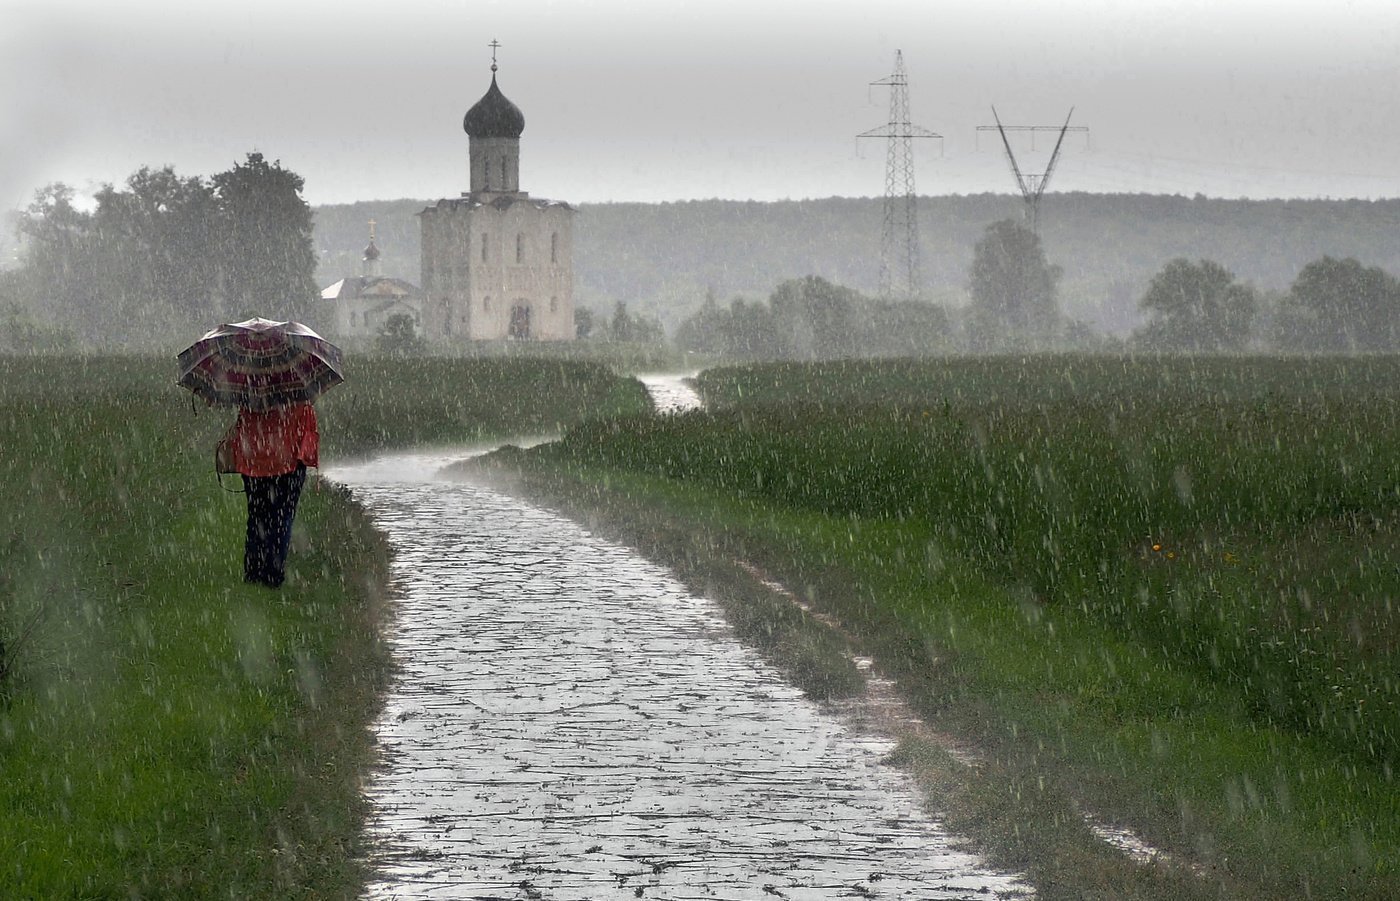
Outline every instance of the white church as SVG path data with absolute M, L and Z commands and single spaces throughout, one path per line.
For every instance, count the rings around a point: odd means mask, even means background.
M 455 198 L 441 199 L 419 213 L 422 237 L 421 282 L 423 294 L 422 334 L 431 345 L 446 346 L 469 340 L 520 340 L 565 341 L 575 339 L 572 257 L 574 208 L 562 201 L 535 198 L 520 189 L 520 138 L 526 122 L 519 108 L 504 96 L 497 83 L 493 41 L 492 78 L 486 94 L 466 112 L 463 125 L 469 139 L 470 190 Z
M 390 318 L 397 316 L 408 316 L 419 334 L 422 329 L 422 291 L 416 286 L 401 279 L 383 276 L 380 270 L 380 254 L 374 232 L 375 223 L 371 219 L 369 243 L 363 252 L 361 276 L 344 278 L 322 290 L 321 299 L 329 304 L 329 333 L 339 339 L 373 339 L 381 333 Z
M 371 221 L 370 243 L 364 251 L 362 276 L 345 278 L 322 290 L 321 298 L 332 305 L 333 335 L 350 339 L 373 339 L 393 315 L 410 315 L 416 330 L 433 348 L 444 350 L 467 342 L 502 340 L 569 341 L 575 338 L 572 259 L 573 243 L 572 218 L 576 211 L 564 201 L 535 198 L 520 189 L 520 139 L 525 123 L 520 109 L 503 95 L 496 81 L 495 45 L 492 41 L 491 83 L 485 95 L 466 112 L 463 124 L 468 137 L 469 191 L 436 202 L 418 214 L 421 225 L 421 288 L 403 280 L 382 275 Z

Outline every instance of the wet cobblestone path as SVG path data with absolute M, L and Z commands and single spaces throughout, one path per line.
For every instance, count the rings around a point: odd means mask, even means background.
M 462 454 L 400 455 L 326 473 L 351 486 L 396 547 L 397 609 L 388 637 L 400 670 L 377 728 L 384 762 L 370 783 L 377 873 L 369 898 L 534 899 L 933 899 L 1028 897 L 1031 891 L 1014 876 L 996 873 L 956 849 L 923 810 L 914 788 L 902 774 L 881 762 L 891 747 L 809 701 L 752 652 L 736 642 L 712 605 L 630 550 L 600 540 L 572 521 L 487 489 L 436 478 L 437 470 Z

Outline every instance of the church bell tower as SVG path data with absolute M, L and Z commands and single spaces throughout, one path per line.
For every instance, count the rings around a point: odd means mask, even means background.
M 503 95 L 497 83 L 495 53 L 499 43 L 492 41 L 493 54 L 491 83 L 487 93 L 464 115 L 463 126 L 469 138 L 470 190 L 471 194 L 514 194 L 520 191 L 519 163 L 520 155 L 520 138 L 526 122 L 519 108 Z
M 566 202 L 532 197 L 520 188 L 520 138 L 526 122 L 520 109 L 503 94 L 497 82 L 496 41 L 492 41 L 491 83 L 485 94 L 466 112 L 462 125 L 468 137 L 469 189 L 456 198 L 441 199 L 418 214 L 422 230 L 422 283 L 425 294 L 424 329 L 427 340 L 442 347 L 466 342 L 508 340 L 567 341 L 575 338 L 572 260 L 572 207 Z

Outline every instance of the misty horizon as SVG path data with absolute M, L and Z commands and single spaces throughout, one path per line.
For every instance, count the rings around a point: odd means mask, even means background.
M 138 0 L 114 5 L 64 0 L 17 8 L 0 46 L 8 77 L 0 94 L 0 150 L 8 163 L 0 180 L 0 208 L 22 206 L 44 184 L 61 180 L 85 194 L 145 166 L 173 165 L 184 176 L 221 171 L 253 149 L 306 177 L 306 200 L 319 206 L 377 198 L 454 196 L 466 187 L 466 143 L 460 116 L 490 85 L 490 40 L 500 39 L 499 84 L 525 114 L 521 187 L 532 194 L 582 204 L 724 199 L 770 201 L 882 195 L 884 143 L 854 137 L 888 121 L 888 96 L 873 83 L 891 74 L 895 50 L 902 50 L 910 82 L 910 120 L 945 137 L 916 148 L 916 191 L 925 197 L 1015 192 L 1001 146 L 975 130 L 990 123 L 993 104 L 1007 124 L 1058 125 L 1071 107 L 1090 135 L 1069 138 L 1048 192 L 1136 193 L 1254 199 L 1379 198 L 1400 195 L 1391 159 L 1397 126 L 1381 113 L 1400 98 L 1400 8 L 1374 0 L 1349 4 L 1241 2 L 1222 8 L 1171 0 L 1126 9 L 1098 0 L 1082 0 L 1052 9 L 1018 0 L 950 7 L 934 15 L 909 0 L 877 0 L 853 11 L 847 3 L 743 4 L 669 2 L 638 10 L 611 2 L 561 10 L 541 1 L 486 5 L 470 15 L 424 0 L 386 11 L 372 5 L 331 7 L 319 1 L 206 6 L 195 12 L 162 0 Z M 1016 148 L 1026 172 L 1042 171 L 1048 146 Z

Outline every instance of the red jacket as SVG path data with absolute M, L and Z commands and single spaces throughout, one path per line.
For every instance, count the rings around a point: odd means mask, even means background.
M 241 409 L 232 434 L 234 464 L 237 471 L 250 477 L 264 477 L 280 475 L 294 471 L 299 463 L 312 467 L 318 467 L 319 437 L 315 412 L 311 404 L 295 404 L 258 412 Z

